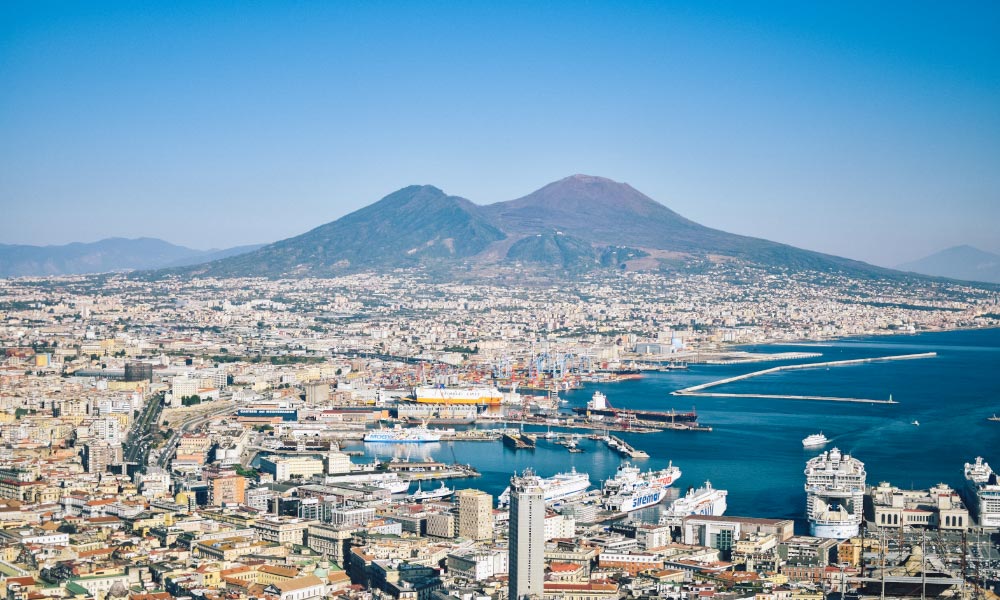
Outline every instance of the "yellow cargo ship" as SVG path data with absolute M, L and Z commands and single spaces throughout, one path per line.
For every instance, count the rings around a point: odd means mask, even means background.
M 503 400 L 503 393 L 495 387 L 442 388 L 426 387 L 418 387 L 415 391 L 415 401 L 419 403 L 450 404 L 493 405 L 500 405 Z

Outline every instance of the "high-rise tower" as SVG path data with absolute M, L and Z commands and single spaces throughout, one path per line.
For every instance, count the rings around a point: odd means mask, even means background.
M 512 477 L 510 486 L 509 579 L 509 600 L 519 600 L 525 597 L 542 597 L 544 581 L 545 511 L 544 492 L 540 478 L 530 469 L 526 469 L 521 475 Z

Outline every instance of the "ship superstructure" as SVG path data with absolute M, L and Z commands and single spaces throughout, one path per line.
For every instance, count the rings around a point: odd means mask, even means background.
M 981 457 L 976 457 L 975 462 L 964 464 L 964 472 L 966 480 L 967 500 L 968 504 L 981 527 L 1000 527 L 1000 484 L 997 473 L 993 471 L 988 463 Z
M 713 488 L 710 482 L 706 481 L 703 487 L 696 488 L 690 488 L 686 494 L 672 503 L 667 511 L 661 518 L 661 523 L 668 523 L 679 522 L 683 517 L 692 515 L 719 516 L 723 515 L 727 508 L 727 499 L 728 491 Z
M 805 489 L 807 496 L 807 515 L 810 525 L 810 534 L 817 537 L 844 539 L 858 535 L 863 517 L 863 500 L 865 492 L 866 474 L 863 462 L 846 454 L 842 454 L 838 447 L 808 460 L 805 471 L 806 478 Z
M 548 478 L 539 478 L 539 484 L 544 491 L 544 500 L 547 505 L 553 505 L 582 496 L 590 488 L 590 481 L 589 474 L 578 472 L 572 467 L 570 472 L 556 474 Z M 510 488 L 509 485 L 499 497 L 498 502 L 499 506 L 508 506 L 510 499 Z

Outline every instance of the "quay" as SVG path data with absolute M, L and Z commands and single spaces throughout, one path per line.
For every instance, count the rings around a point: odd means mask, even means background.
M 877 404 L 898 404 L 891 397 L 887 400 L 800 395 L 720 393 L 709 393 L 703 391 L 711 388 L 776 372 L 836 366 L 842 366 L 878 362 L 901 360 L 911 360 L 935 357 L 937 352 L 867 358 L 778 366 L 709 382 L 674 391 L 671 395 L 686 395 L 712 397 L 747 398 L 785 399 Z
M 622 439 L 616 436 L 610 435 L 603 438 L 608 447 L 622 454 L 631 458 L 648 458 L 649 454 L 644 451 L 636 449 Z

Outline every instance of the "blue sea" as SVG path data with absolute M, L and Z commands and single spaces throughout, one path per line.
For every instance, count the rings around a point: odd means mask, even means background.
M 820 430 L 831 440 L 825 449 L 837 447 L 865 462 L 869 485 L 885 480 L 902 487 L 926 488 L 941 481 L 957 488 L 963 484 L 962 465 L 980 455 L 1000 471 L 1000 423 L 986 420 L 1000 410 L 1000 330 L 975 330 L 847 339 L 818 344 L 748 346 L 743 349 L 758 352 L 817 352 L 823 356 L 796 361 L 717 366 L 693 366 L 685 371 L 650 374 L 641 379 L 611 384 L 588 384 L 582 389 L 563 393 L 570 407 L 584 405 L 597 389 L 604 392 L 612 406 L 656 410 L 696 408 L 701 423 L 714 427 L 712 432 L 665 431 L 651 434 L 618 434 L 651 456 L 635 462 L 645 468 L 661 468 L 671 461 L 683 471 L 676 493 L 710 479 L 714 487 L 728 490 L 728 515 L 797 519 L 801 526 L 805 502 L 803 469 L 806 461 L 824 449 L 803 449 L 801 439 Z M 440 461 L 470 463 L 483 474 L 478 478 L 454 481 L 457 487 L 476 487 L 497 495 L 505 488 L 512 473 L 530 467 L 545 477 L 571 468 L 590 474 L 593 485 L 610 476 L 624 459 L 598 442 L 582 440 L 583 453 L 574 454 L 541 438 L 535 451 L 513 451 L 497 443 L 477 442 L 442 443 L 399 451 L 414 458 L 429 455 Z M 713 392 L 807 395 L 886 399 L 891 395 L 899 404 L 881 405 L 794 400 L 713 398 L 671 396 L 669 392 L 696 384 L 780 365 L 919 353 L 936 352 L 937 357 L 778 372 L 714 388 Z

